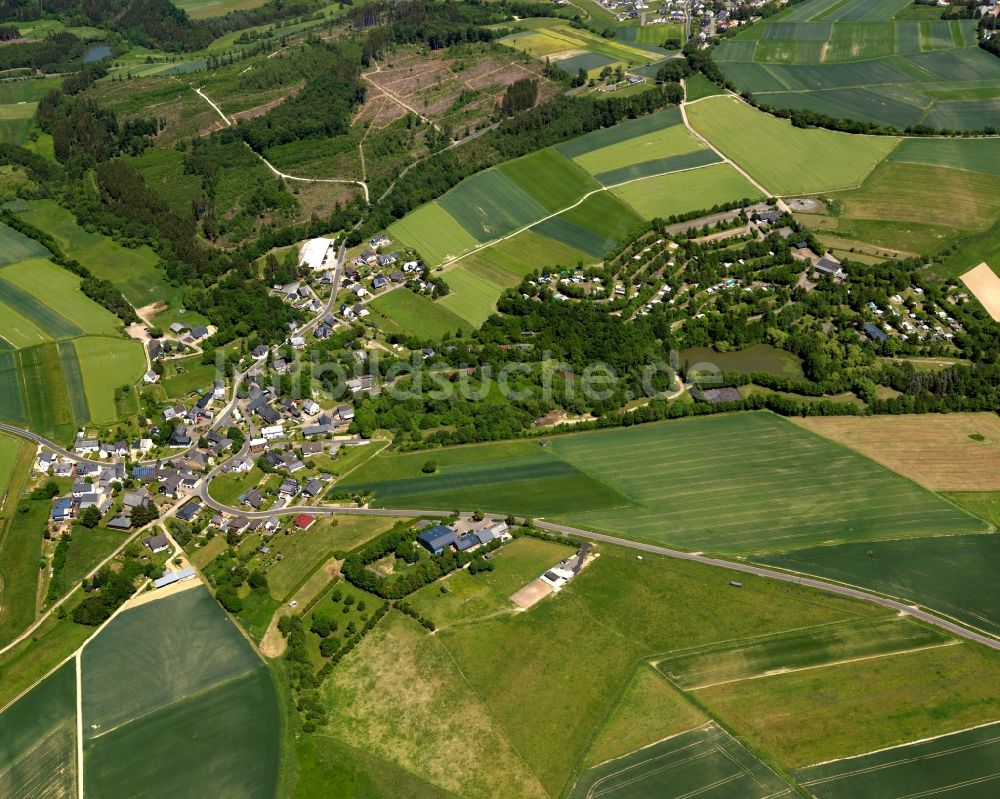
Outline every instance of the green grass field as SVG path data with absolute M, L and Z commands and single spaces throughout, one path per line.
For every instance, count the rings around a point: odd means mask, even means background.
M 795 773 L 795 778 L 802 786 L 822 799 L 851 799 L 864 796 L 877 796 L 895 799 L 921 794 L 949 799 L 989 795 L 1000 771 L 1000 725 L 992 724 L 922 742 L 910 744 L 802 769 Z
M 594 257 L 563 243 L 539 234 L 533 230 L 528 230 L 492 245 L 462 260 L 461 264 L 472 272 L 500 285 L 515 286 L 521 278 L 535 270 L 555 267 L 570 268 L 591 263 Z
M 6 708 L 0 716 L 0 795 L 14 799 L 34 799 L 38 797 L 71 797 L 76 795 L 77 786 L 76 741 L 76 685 L 74 664 L 70 661 L 34 687 L 14 704 Z
M 508 234 L 545 216 L 547 210 L 512 179 L 498 169 L 491 169 L 477 173 L 463 181 L 436 201 L 445 210 L 470 234 L 479 242 L 484 243 Z
M 114 389 L 134 385 L 146 371 L 146 362 L 141 342 L 129 339 L 88 336 L 74 340 L 74 344 L 83 378 L 83 385 L 91 419 L 96 422 L 110 422 L 121 416 L 115 402 Z
M 681 651 L 655 663 L 657 668 L 683 689 L 690 690 L 756 678 L 779 671 L 793 671 L 818 667 L 849 660 L 884 656 L 906 651 L 938 646 L 955 640 L 936 627 L 894 616 L 848 622 L 709 646 L 689 651 Z
M 705 149 L 683 125 L 673 125 L 579 155 L 574 159 L 576 163 L 593 175 L 648 161 L 653 161 Z
M 599 188 L 598 184 L 581 169 L 554 148 L 547 148 L 524 157 L 502 164 L 498 169 L 532 197 L 548 212 L 559 211 L 571 205 L 587 193 Z
M 207 591 L 199 586 L 122 612 L 88 644 L 83 653 L 83 707 L 85 735 L 88 739 L 99 737 L 106 731 L 147 715 L 154 715 L 180 698 L 195 694 L 260 668 L 261 662 Z
M 721 799 L 773 799 L 794 796 L 792 787 L 718 725 L 710 723 L 590 769 L 575 786 L 571 795 L 572 799 L 591 799 L 599 796 L 614 799 L 686 799 L 693 796 L 709 795 Z
M 996 176 L 1000 176 L 1000 149 L 995 140 L 987 139 L 906 139 L 891 155 L 889 161 L 946 167 Z
M 594 259 L 600 259 L 609 251 L 631 236 L 644 226 L 642 218 L 631 208 L 609 192 L 602 192 L 589 197 L 578 206 L 564 213 L 540 223 L 532 228 L 534 232 L 585 253 Z
M 404 288 L 400 288 L 377 298 L 369 303 L 371 310 L 395 324 L 398 328 L 421 338 L 436 340 L 446 333 L 454 334 L 457 330 L 470 328 L 467 322 L 439 301 L 435 301 Z M 452 272 L 444 274 L 447 283 Z
M 130 797 L 153 785 L 165 795 L 194 796 L 231 794 L 250 797 L 273 797 L 279 773 L 279 743 L 281 727 L 276 691 L 271 675 L 226 614 L 201 585 L 124 611 L 87 644 L 82 656 L 82 680 L 85 741 L 85 790 L 91 796 Z M 171 752 L 170 759 L 149 756 L 149 741 L 156 740 Z
M 851 543 L 798 550 L 787 553 L 754 557 L 760 562 L 867 588 L 924 606 L 995 635 L 1000 634 L 1000 609 L 996 600 L 995 575 L 1000 565 L 1000 534 L 990 534 Z
M 72 213 L 52 200 L 35 200 L 29 202 L 29 209 L 19 214 L 24 220 L 53 236 L 68 256 L 79 261 L 97 277 L 109 280 L 118 287 L 132 304 L 137 307 L 160 301 L 172 304 L 180 302 L 181 290 L 168 284 L 164 272 L 158 268 L 159 258 L 149 247 L 125 248 L 102 234 L 88 232 L 79 225 Z
M 890 153 L 899 141 L 891 137 L 872 137 L 851 135 L 820 129 L 795 129 L 789 121 L 777 119 L 754 109 L 739 100 L 727 97 L 705 99 L 689 107 L 688 114 L 691 124 L 726 156 L 730 157 L 770 191 L 777 194 L 811 193 L 839 188 L 848 188 L 862 183 L 875 166 Z
M 424 475 L 420 469 L 427 459 L 427 453 L 380 454 L 337 484 L 336 488 L 350 491 L 367 490 L 374 492 L 376 505 L 383 506 L 423 508 L 479 507 L 498 512 L 521 508 L 524 513 L 537 514 L 583 508 L 612 508 L 627 505 L 627 500 L 621 495 L 535 444 L 524 442 L 512 442 L 478 446 L 461 447 L 436 451 L 433 456 L 439 471 L 433 475 Z
M 49 252 L 39 243 L 25 236 L 16 230 L 0 223 L 0 265 L 11 263 L 22 260 L 33 258 L 45 258 Z
M 26 415 L 30 429 L 59 441 L 69 441 L 75 434 L 77 426 L 73 409 L 74 404 L 68 393 L 68 387 L 62 371 L 62 358 L 57 344 L 53 342 L 21 350 L 16 353 Z
M 211 386 L 217 375 L 215 364 L 202 364 L 202 355 L 194 355 L 187 358 L 173 360 L 166 364 L 164 374 L 160 384 L 169 398 L 180 398 L 196 391 L 202 392 Z
M 762 194 L 729 164 L 717 164 L 701 168 L 645 179 L 614 188 L 613 193 L 647 219 L 662 218 L 704 209 L 745 198 L 758 200 Z
M 225 15 L 230 12 L 256 8 L 264 4 L 264 0 L 178 0 L 176 5 L 185 11 L 194 19 L 203 19 Z
M 388 227 L 388 234 L 394 240 L 398 240 L 415 249 L 428 264 L 434 266 L 469 251 L 477 245 L 477 240 L 469 233 L 442 207 L 435 201 L 420 207 Z
M 451 290 L 449 294 L 437 301 L 437 304 L 448 310 L 475 328 L 479 328 L 491 314 L 495 312 L 497 302 L 505 287 L 481 275 L 463 263 L 446 273 L 444 277 Z
M 567 157 L 575 159 L 587 153 L 623 142 L 681 124 L 682 121 L 678 107 L 671 107 L 636 119 L 624 121 L 611 127 L 599 129 L 556 145 L 555 149 Z
M 527 537 L 522 537 L 506 546 L 494 555 L 494 571 L 482 573 L 476 577 L 500 596 L 508 597 L 574 552 L 573 548 L 560 544 Z
M 43 530 L 48 516 L 49 504 L 45 501 L 25 501 L 26 514 L 18 510 L 34 459 L 33 448 L 21 439 L 3 435 L 0 438 L 0 644 L 6 643 L 32 623 L 35 617 Z
M 710 149 L 705 148 L 685 153 L 647 161 L 643 161 L 596 174 L 595 178 L 605 186 L 613 186 L 638 180 L 701 167 L 721 162 L 721 158 Z
M 427 454 L 382 454 L 349 476 L 341 488 L 373 490 L 377 505 L 424 508 L 473 508 L 554 518 L 565 523 L 655 543 L 720 552 L 780 551 L 823 543 L 986 530 L 985 523 L 927 491 L 864 458 L 765 412 L 683 420 L 615 430 L 565 435 L 552 438 L 545 449 L 528 442 L 475 445 L 435 451 L 439 473 L 429 477 L 419 472 Z M 813 476 L 823 473 L 822 486 Z
M 749 684 L 733 683 L 697 690 L 697 698 L 708 711 L 784 765 L 793 769 L 996 721 L 1000 716 L 1000 698 L 992 687 L 1000 680 L 1000 653 L 966 642 L 954 645 L 759 678 Z

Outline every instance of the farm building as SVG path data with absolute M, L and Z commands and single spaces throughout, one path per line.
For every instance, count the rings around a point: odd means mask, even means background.
M 334 241 L 327 238 L 320 237 L 307 241 L 300 252 L 299 263 L 300 266 L 306 265 L 313 270 L 319 270 L 324 268 L 330 248 L 334 245 Z
M 189 566 L 179 571 L 167 573 L 162 577 L 154 581 L 154 588 L 160 588 L 178 582 L 193 578 L 195 575 L 194 568 Z
M 429 551 L 433 554 L 437 555 L 442 553 L 445 549 L 457 543 L 458 537 L 455 531 L 442 525 L 434 525 L 418 535 L 416 540 Z

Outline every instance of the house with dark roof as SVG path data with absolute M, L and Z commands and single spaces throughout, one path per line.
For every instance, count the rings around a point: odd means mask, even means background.
M 186 522 L 191 522 L 196 517 L 202 506 L 196 501 L 192 501 L 187 503 L 177 511 L 176 516 L 179 519 Z
M 303 489 L 303 493 L 308 497 L 313 498 L 319 495 L 323 489 L 323 483 L 319 480 L 315 478 L 311 478 L 306 484 Z
M 434 525 L 418 535 L 416 541 L 433 554 L 437 555 L 440 554 L 447 548 L 454 545 L 458 539 L 456 532 L 450 528 L 442 525 Z
M 864 334 L 872 341 L 876 343 L 884 343 L 888 338 L 887 333 L 876 325 L 872 323 L 866 323 L 863 328 Z
M 161 534 L 162 535 L 151 536 L 144 539 L 142 543 L 154 554 L 167 550 L 169 547 L 169 542 L 166 536 Z
M 172 432 L 168 443 L 172 446 L 189 446 L 192 442 L 185 425 L 177 425 Z
M 208 331 L 207 327 L 203 326 L 198 326 L 191 330 L 190 336 L 194 341 L 198 341 L 204 338 L 208 335 Z

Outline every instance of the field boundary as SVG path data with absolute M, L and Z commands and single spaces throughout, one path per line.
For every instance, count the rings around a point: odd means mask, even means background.
M 957 730 L 889 746 L 850 756 L 823 761 L 809 765 L 803 768 L 812 768 L 851 760 L 898 749 L 930 742 L 954 735 L 994 726 L 1000 726 L 1000 720 L 988 722 Z

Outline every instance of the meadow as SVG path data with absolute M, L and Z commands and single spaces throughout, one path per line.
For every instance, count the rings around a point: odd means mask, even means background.
M 1000 699 L 992 688 L 1000 677 L 1000 653 L 966 642 L 957 644 L 800 671 L 765 676 L 752 681 L 752 688 L 737 682 L 697 690 L 697 698 L 709 712 L 789 768 L 793 769 L 996 721 L 1000 716 Z
M 673 683 L 686 690 L 692 690 L 758 678 L 780 671 L 795 671 L 814 668 L 852 660 L 887 656 L 902 652 L 951 644 L 956 641 L 937 628 L 900 617 L 887 617 L 852 621 L 730 642 L 676 652 L 665 659 L 656 661 L 655 667 L 668 676 Z
M 440 300 L 433 301 L 406 288 L 400 288 L 377 297 L 369 303 L 370 308 L 375 314 L 377 319 L 382 316 L 390 322 L 390 326 L 382 325 L 389 332 L 394 332 L 392 326 L 401 331 L 405 331 L 420 338 L 436 340 L 446 333 L 453 334 L 458 330 L 468 330 L 469 326 L 466 320 L 457 315 Z M 450 286 L 451 271 L 444 277 Z
M 22 260 L 33 258 L 42 258 L 48 256 L 48 251 L 39 243 L 25 236 L 16 230 L 0 222 L 0 266 Z
M 159 257 L 148 247 L 126 248 L 104 235 L 87 231 L 78 224 L 72 213 L 52 200 L 34 200 L 28 202 L 28 209 L 19 213 L 21 218 L 53 237 L 68 256 L 77 260 L 99 278 L 106 279 L 115 284 L 136 308 L 155 302 L 176 303 L 180 301 L 180 290 L 168 284 L 163 271 L 158 267 Z
M 109 422 L 119 418 L 123 415 L 115 401 L 115 389 L 133 385 L 145 371 L 146 363 L 141 342 L 129 339 L 88 336 L 73 341 L 81 370 L 83 386 L 90 420 L 97 423 Z
M 431 202 L 415 210 L 402 219 L 395 222 L 388 227 L 388 235 L 394 240 L 401 241 L 416 250 L 429 265 L 437 265 L 446 260 L 462 254 L 477 246 L 477 240 L 436 202 Z
M 859 542 L 807 548 L 780 554 L 752 556 L 758 562 L 865 588 L 923 606 L 994 635 L 1000 634 L 1000 612 L 996 600 L 995 574 L 1000 565 L 1000 534 L 914 538 L 902 540 Z
M 85 646 L 82 656 L 82 703 L 85 737 L 85 790 L 88 794 L 112 797 L 134 796 L 141 786 L 155 785 L 171 795 L 196 796 L 234 791 L 243 796 L 273 797 L 278 777 L 280 722 L 276 691 L 270 672 L 201 584 L 183 591 L 124 610 Z M 149 756 L 149 740 L 156 740 L 170 751 L 171 758 Z M 175 757 L 185 764 L 183 770 L 176 767 Z
M 14 799 L 33 799 L 37 797 L 74 797 L 77 791 L 76 736 L 76 685 L 74 664 L 69 661 L 0 713 L 0 791 L 0 795 Z
M 687 112 L 691 124 L 725 155 L 733 159 L 769 191 L 781 195 L 817 192 L 860 185 L 900 140 L 890 137 L 859 136 L 820 129 L 802 129 L 793 127 L 790 122 L 760 112 L 738 99 L 729 97 L 711 97 L 688 107 Z
M 794 776 L 800 784 L 821 799 L 849 799 L 861 796 L 901 797 L 919 793 L 952 799 L 977 795 L 980 790 L 990 790 L 987 786 L 995 781 L 1000 763 L 1000 724 L 991 724 L 921 742 L 908 744 L 798 770 Z
M 590 799 L 597 796 L 624 799 L 681 799 L 707 793 L 720 799 L 775 799 L 794 795 L 792 788 L 777 774 L 717 724 L 709 723 L 590 769 L 575 786 L 570 796 L 574 799 Z
M 746 580 L 742 593 L 727 589 L 730 573 L 650 555 L 638 562 L 633 553 L 601 544 L 599 557 L 563 590 L 524 613 L 507 613 L 471 585 L 457 587 L 455 600 L 431 598 L 426 588 L 421 608 L 431 611 L 439 601 L 449 605 L 435 615 L 446 623 L 435 635 L 427 635 L 411 620 L 391 614 L 337 668 L 321 691 L 332 718 L 322 734 L 369 750 L 434 785 L 467 796 L 512 796 L 557 795 L 570 788 L 597 732 L 613 715 L 641 660 L 683 645 L 701 645 L 739 637 L 749 625 L 763 634 L 871 615 L 874 610 L 864 605 L 765 580 Z M 671 716 L 674 704 L 662 698 L 646 710 L 645 730 L 653 737 L 631 736 L 637 747 L 669 735 L 673 724 L 702 721 L 697 712 L 686 708 Z M 485 743 L 492 753 L 474 770 L 455 769 L 452 753 L 457 745 L 473 757 Z M 489 573 L 472 576 L 464 582 L 489 580 Z M 662 710 L 662 733 L 651 715 Z M 440 707 L 449 707 L 448 722 L 443 724 Z M 391 678 L 393 691 L 377 689 Z M 461 608 L 469 610 L 465 621 L 460 621 Z
M 25 501 L 26 512 L 19 511 L 23 493 L 27 486 L 34 459 L 34 448 L 21 439 L 3 435 L 0 439 L 0 644 L 7 643 L 35 620 L 39 579 L 39 561 L 42 550 L 42 532 L 48 517 L 49 505 L 47 501 Z

